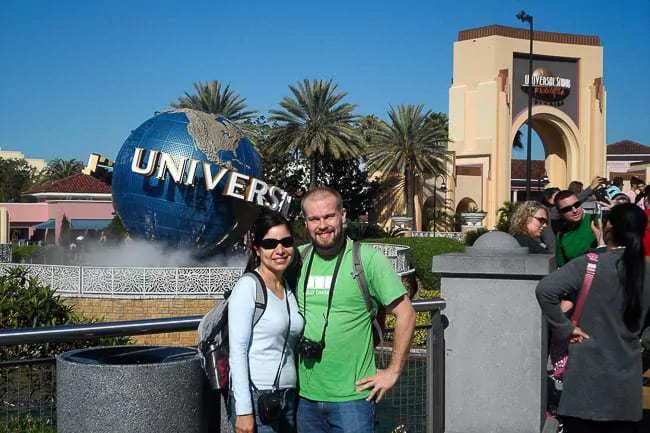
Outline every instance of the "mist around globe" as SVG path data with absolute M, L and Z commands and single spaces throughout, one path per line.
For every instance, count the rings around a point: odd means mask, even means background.
M 215 119 L 212 115 L 194 110 L 182 109 L 160 113 L 149 119 L 132 132 L 123 144 L 114 162 L 112 177 L 112 195 L 114 207 L 132 238 L 152 241 L 161 246 L 193 250 L 199 254 L 224 250 L 243 235 L 259 212 L 260 198 L 243 197 L 245 179 L 260 178 L 262 160 L 252 144 L 233 123 L 222 117 Z M 258 183 L 249 187 L 264 189 Z

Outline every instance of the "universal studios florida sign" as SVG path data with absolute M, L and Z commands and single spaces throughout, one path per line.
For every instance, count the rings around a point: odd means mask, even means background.
M 292 198 L 287 192 L 278 187 L 251 176 L 241 173 L 230 168 L 209 162 L 201 161 L 183 156 L 175 160 L 171 154 L 152 149 L 147 150 L 143 148 L 135 147 L 130 169 L 134 173 L 149 178 L 154 177 L 159 180 L 164 181 L 168 176 L 177 185 L 188 187 L 196 187 L 199 171 L 203 172 L 203 183 L 207 191 L 214 191 L 225 178 L 225 185 L 221 192 L 223 196 L 231 197 L 264 207 L 287 215 Z M 98 165 L 112 167 L 113 162 L 97 154 L 91 154 L 88 165 L 83 172 L 90 175 L 97 173 L 98 177 L 102 177 L 102 172 L 106 173 L 105 169 L 97 169 Z M 143 164 L 144 157 L 146 150 L 148 153 L 145 164 Z

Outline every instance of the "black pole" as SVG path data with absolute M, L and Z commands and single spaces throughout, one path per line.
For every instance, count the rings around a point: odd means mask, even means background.
M 532 138 L 532 114 L 533 96 L 534 88 L 532 84 L 533 64 L 533 17 L 530 15 L 530 33 L 529 38 L 530 38 L 529 61 L 529 76 L 528 99 L 528 118 L 527 123 L 528 127 L 527 136 L 527 161 L 526 174 L 527 178 L 526 195 L 526 200 L 530 200 L 530 196 L 532 172 L 532 146 L 531 142 Z
M 529 54 L 528 87 L 527 85 L 528 98 L 527 135 L 526 182 L 526 200 L 530 200 L 532 169 L 532 111 L 534 87 L 532 82 L 533 70 L 533 41 L 534 37 L 533 28 L 533 16 L 526 14 L 523 10 L 517 14 L 517 18 L 523 22 L 529 22 Z
M 437 202 L 437 175 L 434 180 L 434 195 L 433 193 L 434 201 L 433 224 L 433 230 L 434 236 L 435 238 L 436 228 L 436 222 Z

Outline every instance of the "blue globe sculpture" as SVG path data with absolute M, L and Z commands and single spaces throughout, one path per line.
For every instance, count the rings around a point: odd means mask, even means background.
M 193 110 L 181 109 L 158 114 L 146 121 L 131 133 L 122 146 L 114 162 L 112 180 L 113 204 L 125 227 L 132 236 L 161 242 L 173 247 L 188 248 L 212 248 L 232 239 L 235 232 L 239 236 L 256 214 L 255 208 L 245 201 L 221 194 L 227 180 L 226 175 L 212 189 L 206 188 L 206 174 L 209 181 L 216 183 L 216 175 L 222 167 L 253 177 L 259 177 L 261 173 L 261 159 L 251 143 L 234 124 L 223 118 L 215 118 L 211 115 Z M 167 169 L 160 167 L 167 162 Z

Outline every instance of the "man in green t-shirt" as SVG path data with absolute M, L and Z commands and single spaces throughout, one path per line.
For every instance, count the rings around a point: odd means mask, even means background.
M 386 257 L 373 247 L 361 246 L 361 256 L 370 294 L 374 303 L 384 305 L 396 316 L 394 344 L 391 361 L 386 369 L 377 369 L 375 363 L 371 318 L 353 270 L 352 255 L 352 241 L 345 237 L 343 230 L 346 215 L 340 194 L 331 188 L 319 187 L 308 192 L 302 200 L 302 209 L 308 234 L 313 246 L 304 259 L 296 291 L 300 310 L 304 315 L 306 321 L 303 338 L 299 346 L 299 401 L 297 417 L 298 430 L 302 433 L 321 432 L 339 432 L 372 433 L 374 428 L 374 406 L 396 382 L 406 361 L 415 325 L 415 314 L 400 279 L 395 273 Z
M 577 257 L 583 255 L 593 248 L 597 247 L 597 242 L 591 226 L 592 222 L 591 215 L 585 214 L 582 204 L 574 193 L 568 190 L 558 192 L 555 199 L 557 207 L 563 219 L 562 226 L 557 234 L 556 247 L 556 265 L 560 267 Z

